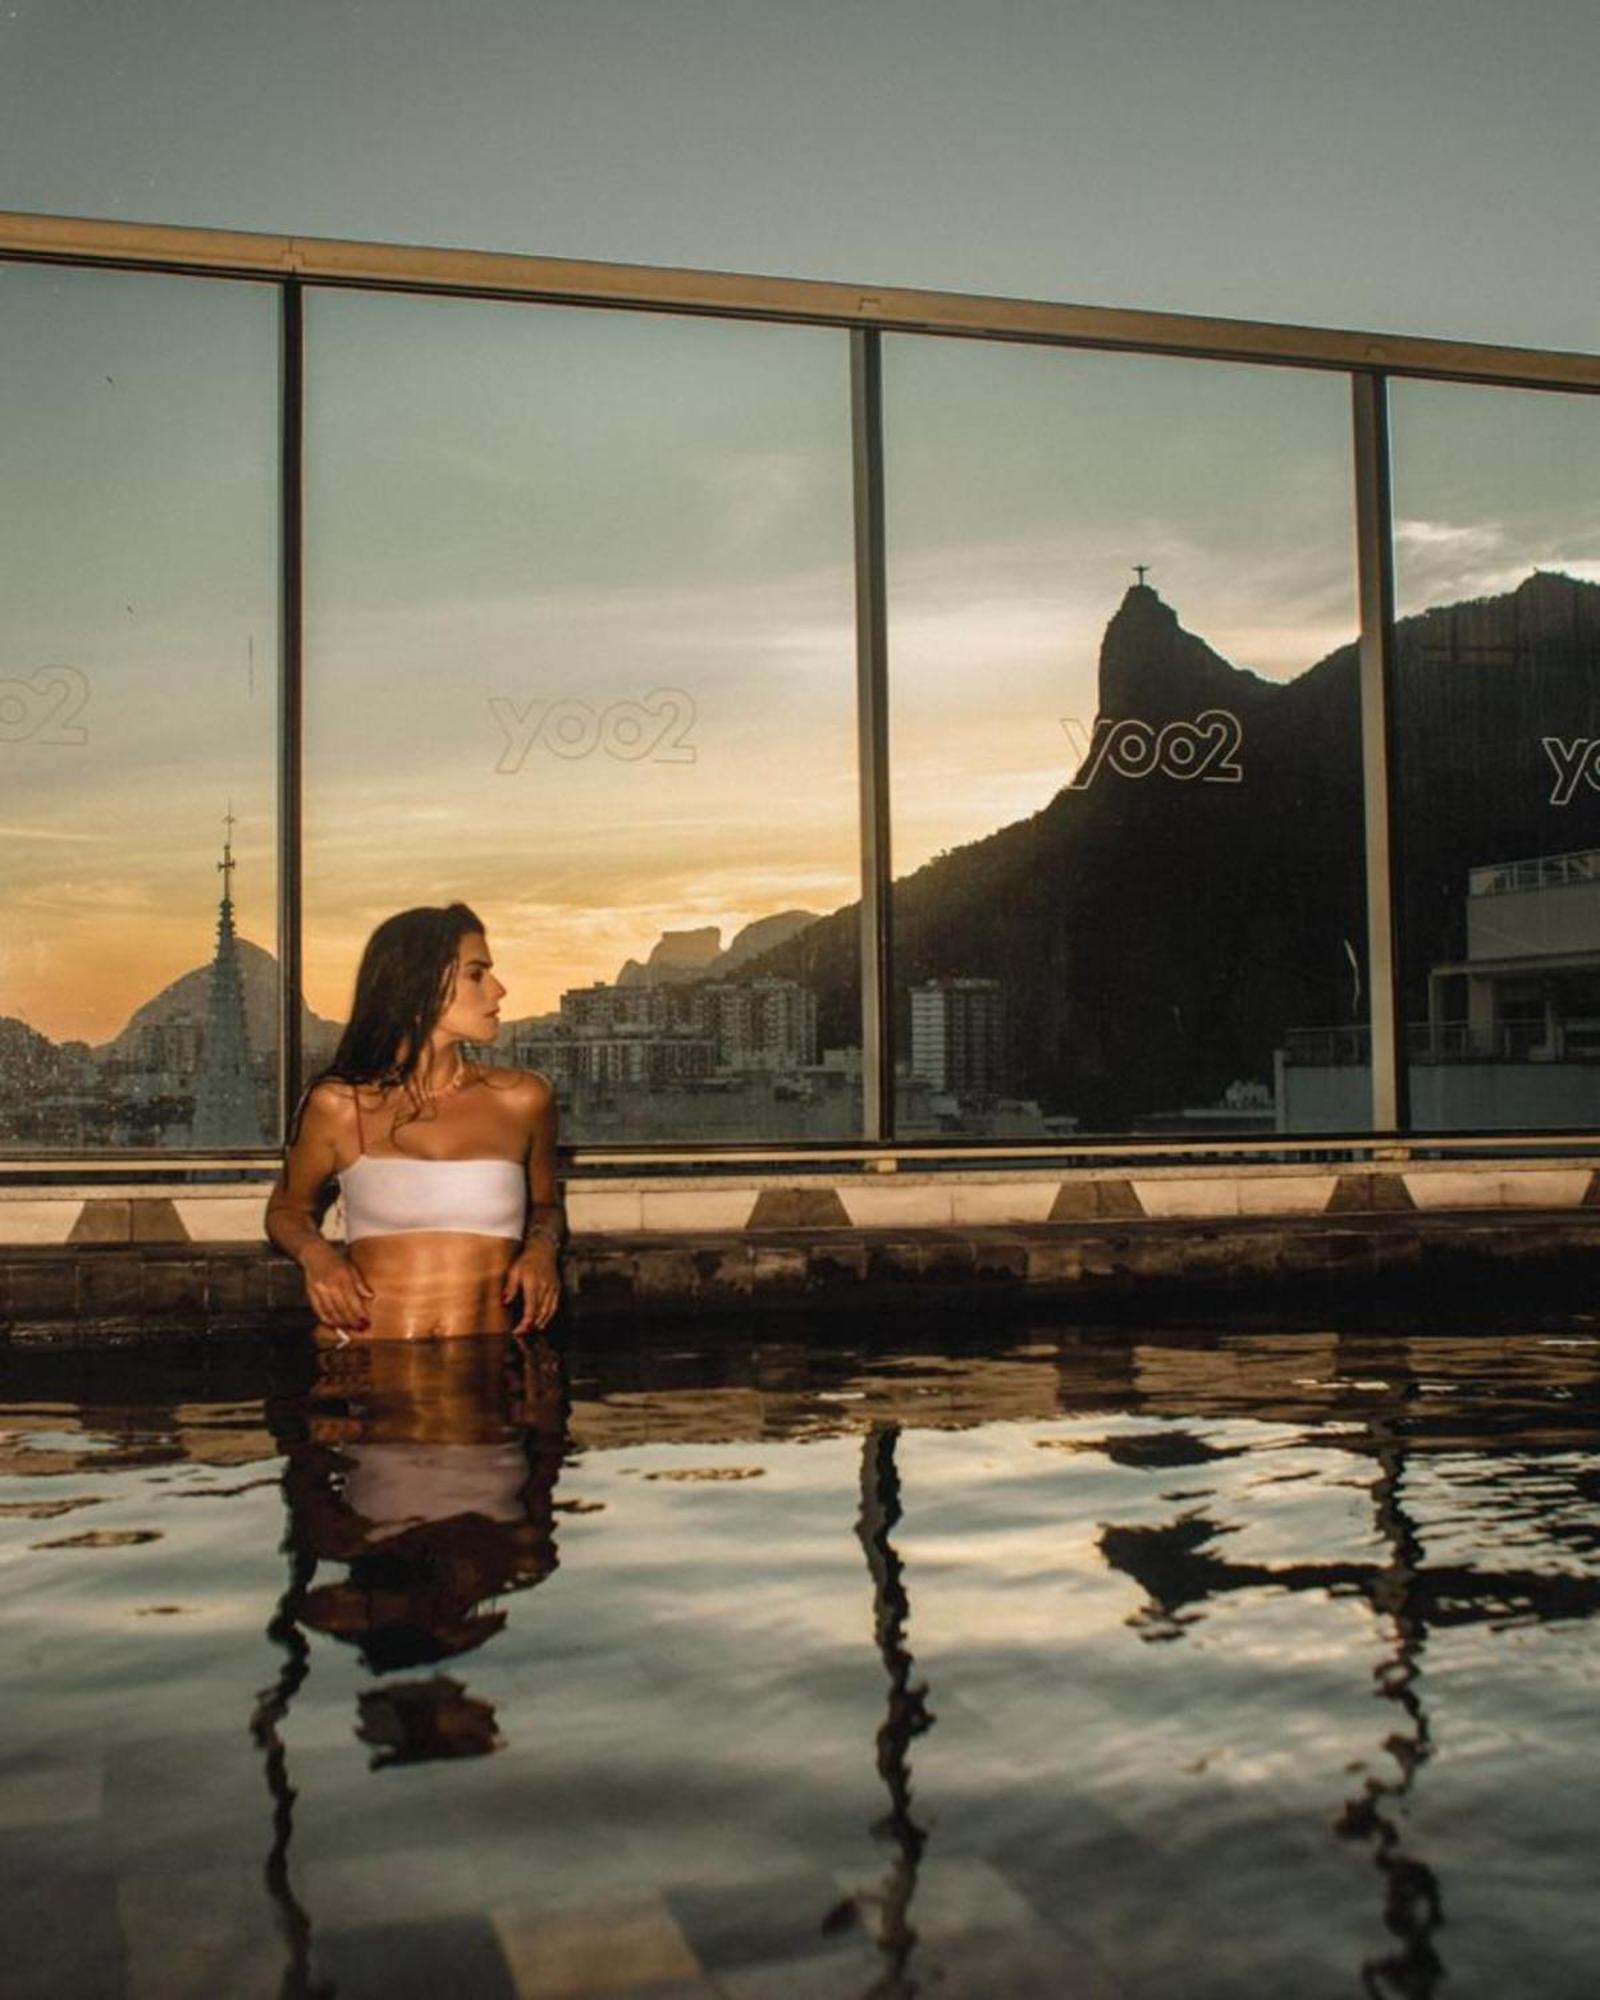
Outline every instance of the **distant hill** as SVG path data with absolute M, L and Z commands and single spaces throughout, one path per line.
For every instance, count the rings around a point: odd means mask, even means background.
M 148 1025 L 168 1025 L 185 1020 L 204 1026 L 206 1020 L 211 968 L 209 962 L 185 973 L 137 1008 L 118 1035 L 94 1051 L 97 1057 L 130 1055 L 136 1046 L 140 1029 Z M 278 968 L 275 955 L 241 937 L 237 941 L 250 1049 L 257 1057 L 271 1053 L 276 1046 Z M 302 1006 L 302 1039 L 308 1050 L 337 1041 L 341 1025 L 324 1020 Z
M 1365 1020 L 1368 994 L 1358 651 L 1348 644 L 1286 684 L 1239 670 L 1187 630 L 1151 587 L 1132 587 L 1105 631 L 1099 666 L 1099 714 L 1163 725 L 1215 707 L 1238 717 L 1240 783 L 1185 782 L 1170 774 L 1122 775 L 1108 760 L 1085 790 L 1064 786 L 1040 812 L 942 856 L 894 884 L 896 1008 L 901 1037 L 909 1033 L 908 985 L 959 974 L 997 977 L 1007 989 L 1017 1087 L 1099 1129 L 1117 1129 L 1139 1113 L 1213 1101 L 1236 1078 L 1271 1082 L 1272 1053 L 1287 1028 Z M 1551 805 L 1553 771 L 1541 738 L 1600 737 L 1600 586 L 1539 572 L 1506 596 L 1440 608 L 1400 622 L 1397 633 L 1396 745 L 1407 1018 L 1424 1018 L 1429 966 L 1463 956 L 1468 869 L 1491 862 L 1600 846 L 1600 792 L 1582 782 L 1566 806 Z M 805 973 L 818 992 L 821 1043 L 857 1039 L 856 906 L 850 905 L 765 955 L 748 970 Z
M 728 977 L 749 967 L 757 958 L 803 932 L 818 920 L 817 913 L 800 910 L 790 910 L 755 920 L 738 931 L 712 969 L 711 977 Z
M 619 972 L 615 983 L 620 986 L 639 986 L 727 978 L 818 921 L 816 913 L 794 909 L 755 920 L 738 931 L 725 950 L 720 948 L 721 927 L 709 926 L 688 931 L 664 933 L 644 963 L 629 958 Z
M 61 1052 L 57 1045 L 17 1017 L 0 1016 L 0 1076 L 13 1088 L 26 1084 L 33 1087 L 54 1081 L 59 1071 Z
M 623 986 L 641 986 L 682 982 L 704 976 L 721 953 L 721 931 L 716 925 L 691 930 L 664 932 L 643 964 L 631 958 L 625 962 L 614 983 Z

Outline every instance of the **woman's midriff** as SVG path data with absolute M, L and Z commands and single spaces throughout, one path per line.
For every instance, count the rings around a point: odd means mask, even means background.
M 398 1235 L 363 1237 L 348 1246 L 348 1258 L 373 1290 L 366 1304 L 368 1327 L 348 1337 L 372 1340 L 405 1340 L 504 1332 L 515 1322 L 501 1296 L 506 1273 L 519 1246 L 509 1239 L 453 1232 L 417 1232 Z M 331 1329 L 318 1327 L 319 1336 L 331 1335 Z

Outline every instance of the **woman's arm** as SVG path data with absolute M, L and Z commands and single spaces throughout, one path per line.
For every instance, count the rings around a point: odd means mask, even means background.
M 565 1238 L 565 1216 L 557 1174 L 558 1113 L 554 1091 L 544 1076 L 530 1073 L 523 1081 L 531 1133 L 527 1158 L 528 1212 L 522 1248 L 507 1272 L 503 1293 L 506 1304 L 520 1291 L 521 1307 L 513 1333 L 544 1329 L 553 1317 L 560 1299 L 559 1252 Z
M 321 1323 L 337 1328 L 363 1329 L 369 1324 L 366 1304 L 373 1290 L 347 1256 L 324 1238 L 319 1227 L 324 1191 L 338 1169 L 341 1128 L 353 1115 L 353 1098 L 344 1099 L 339 1087 L 323 1082 L 312 1089 L 303 1107 L 299 1125 L 282 1173 L 266 1205 L 266 1232 L 271 1242 L 299 1263 L 304 1274 L 308 1301 Z

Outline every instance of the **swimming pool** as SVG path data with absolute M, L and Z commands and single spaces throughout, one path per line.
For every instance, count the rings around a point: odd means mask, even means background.
M 969 1336 L 870 1327 L 814 1345 L 794 1322 L 707 1345 L 572 1345 L 563 1362 L 511 1363 L 497 1341 L 310 1355 L 247 1343 L 11 1353 L 0 1408 L 4 1781 L 0 1788 L 0 1888 L 11 1993 L 174 1995 L 890 1995 L 1581 1994 L 1593 1989 L 1600 1767 L 1593 1713 L 1600 1674 L 1600 1340 L 1586 1327 L 1508 1335 L 1097 1334 L 1040 1325 Z

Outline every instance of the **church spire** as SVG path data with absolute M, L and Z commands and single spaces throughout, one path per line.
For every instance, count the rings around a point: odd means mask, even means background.
M 235 864 L 231 852 L 231 836 L 236 820 L 232 813 L 230 800 L 224 816 L 225 834 L 223 859 L 215 865 L 224 878 L 222 908 L 227 913 L 231 923 L 231 878 Z
M 197 1084 L 192 1138 L 194 1145 L 208 1147 L 256 1146 L 262 1143 L 231 895 L 234 861 L 230 842 L 235 821 L 230 802 L 224 818 L 225 834 L 222 859 L 216 865 L 224 880 L 218 910 L 216 948 L 210 976 L 204 1052 Z

